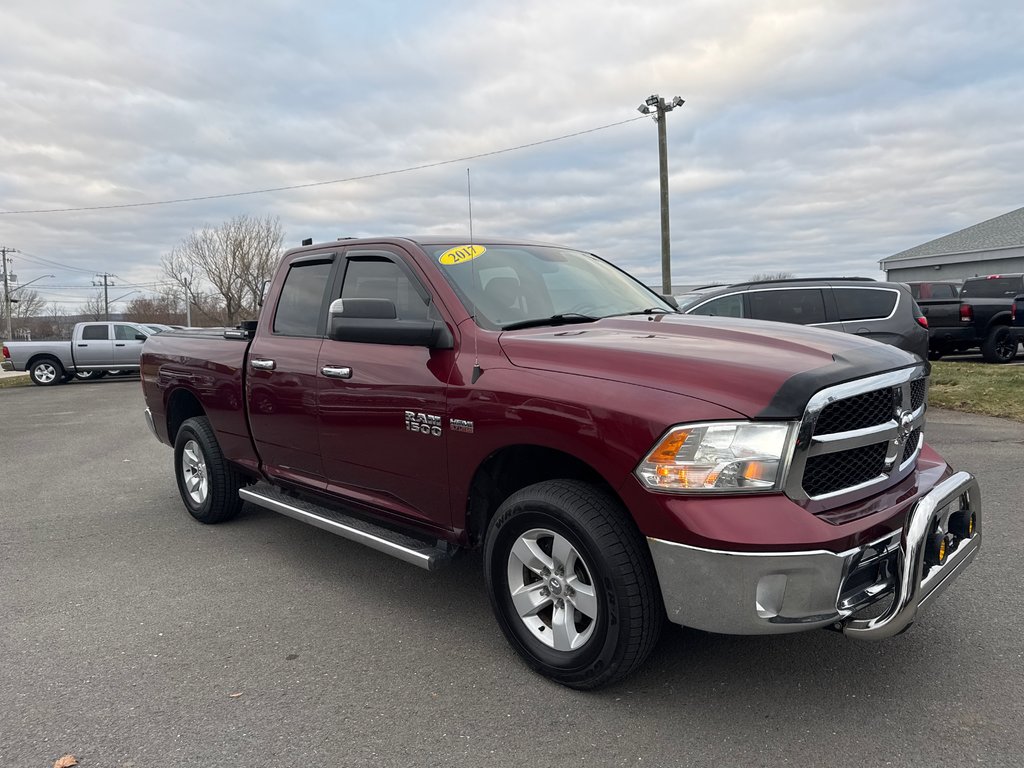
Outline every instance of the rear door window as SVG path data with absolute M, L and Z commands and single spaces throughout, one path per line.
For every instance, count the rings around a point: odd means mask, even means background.
M 109 340 L 109 326 L 106 324 L 97 324 L 83 326 L 81 338 L 84 340 Z
M 284 280 L 273 324 L 273 333 L 292 336 L 322 336 L 326 314 L 324 304 L 333 263 L 328 261 L 293 264 Z
M 805 325 L 825 323 L 827 321 L 822 290 L 818 288 L 800 288 L 798 289 L 785 289 L 752 291 L 748 296 L 751 318 Z
M 845 288 L 837 287 L 833 289 L 841 321 L 849 321 L 883 319 L 887 318 L 892 314 L 897 302 L 898 294 L 895 290 L 876 288 Z

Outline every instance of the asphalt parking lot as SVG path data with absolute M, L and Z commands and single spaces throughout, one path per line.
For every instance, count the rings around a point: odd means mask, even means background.
M 717 636 L 670 627 L 646 667 L 628 681 L 595 693 L 578 693 L 547 682 L 527 670 L 503 641 L 483 591 L 479 555 L 468 553 L 440 572 L 428 573 L 274 513 L 247 506 L 235 522 L 209 527 L 193 522 L 181 506 L 173 481 L 170 449 L 157 443 L 144 426 L 138 379 L 105 379 L 97 382 L 0 390 L 0 767 L 45 768 L 69 752 L 84 766 L 623 766 L 1015 766 L 1024 764 L 1024 605 L 1020 561 L 1024 540 L 1020 474 L 1024 466 L 1024 424 L 934 410 L 929 417 L 928 439 L 955 464 L 978 475 L 983 490 L 985 543 L 977 561 L 905 635 L 863 646 L 826 631 L 770 638 Z

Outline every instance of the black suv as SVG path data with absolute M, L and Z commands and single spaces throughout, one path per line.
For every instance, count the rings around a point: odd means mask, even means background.
M 927 322 L 905 285 L 896 283 L 875 281 L 868 278 L 806 278 L 739 283 L 727 286 L 702 288 L 675 297 L 681 310 L 688 314 L 727 316 L 786 322 L 850 333 L 884 342 L 925 358 L 928 352 Z

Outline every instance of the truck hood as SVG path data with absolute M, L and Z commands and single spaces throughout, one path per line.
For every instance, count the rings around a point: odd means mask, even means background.
M 528 329 L 502 333 L 499 341 L 504 352 L 514 366 L 630 383 L 700 399 L 722 405 L 750 418 L 799 419 L 810 396 L 823 387 L 920 363 L 916 357 L 894 347 L 842 333 L 787 324 L 739 319 L 661 314 L 608 318 L 589 324 Z

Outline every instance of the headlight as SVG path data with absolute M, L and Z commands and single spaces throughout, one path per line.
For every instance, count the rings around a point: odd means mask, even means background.
M 788 444 L 793 425 L 786 423 L 719 422 L 676 426 L 667 432 L 635 470 L 636 475 L 649 489 L 680 492 L 708 491 L 731 492 L 767 491 L 776 489 L 782 485 Z

